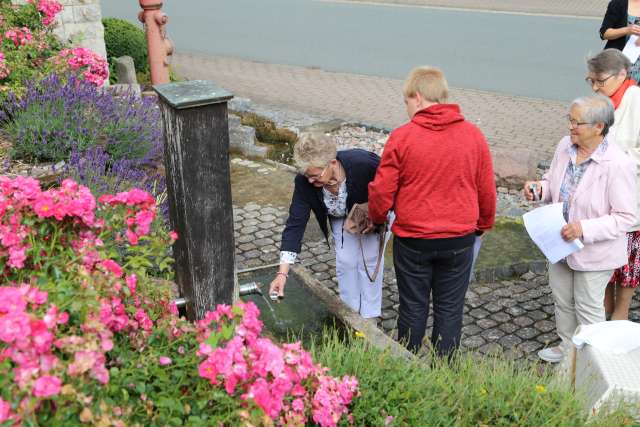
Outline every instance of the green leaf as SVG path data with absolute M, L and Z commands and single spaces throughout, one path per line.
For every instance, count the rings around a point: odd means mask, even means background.
M 219 338 L 218 334 L 212 332 L 205 342 L 213 348 L 217 348 L 219 340 Z
M 233 325 L 224 325 L 222 328 L 221 332 L 222 338 L 226 341 L 230 340 L 233 336 L 234 331 L 235 329 Z

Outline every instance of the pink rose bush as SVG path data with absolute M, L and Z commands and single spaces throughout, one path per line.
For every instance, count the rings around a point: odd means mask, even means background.
M 262 336 L 262 324 L 257 307 L 251 303 L 230 306 L 221 305 L 195 325 L 179 317 L 170 286 L 149 276 L 147 270 L 166 264 L 166 247 L 179 237 L 154 226 L 157 210 L 154 198 L 139 189 L 95 198 L 88 189 L 67 178 L 57 187 L 44 189 L 34 179 L 0 177 L 0 410 L 0 424 L 6 422 L 16 425 L 143 425 L 152 419 L 162 426 L 179 415 L 185 424 L 201 420 L 203 425 L 216 418 L 257 423 L 268 419 L 271 424 L 336 426 L 349 413 L 348 406 L 357 393 L 358 382 L 354 377 L 333 378 L 297 343 L 279 345 Z
M 31 0 L 25 4 L 16 5 L 5 1 L 0 2 L 0 54 L 2 58 L 0 62 L 0 96 L 10 91 L 20 94 L 29 79 L 41 79 L 55 70 L 55 63 L 49 59 L 55 57 L 61 48 L 61 43 L 53 33 L 53 23 L 57 14 L 63 9 L 60 3 L 53 0 Z
M 176 314 L 165 300 L 155 301 L 152 295 L 139 295 L 138 277 L 135 273 L 125 274 L 120 261 L 109 255 L 115 250 L 103 241 L 114 241 L 110 236 L 127 226 L 124 220 L 130 214 L 134 219 L 133 226 L 138 238 L 145 239 L 151 231 L 149 221 L 155 220 L 156 206 L 150 203 L 149 195 L 138 190 L 113 196 L 115 200 L 127 200 L 125 206 L 99 204 L 87 188 L 67 179 L 59 187 L 43 190 L 35 179 L 0 177 L 0 270 L 3 274 L 0 289 L 0 388 L 12 396 L 10 408 L 5 411 L 7 400 L 0 401 L 0 422 L 11 420 L 18 422 L 31 419 L 46 406 L 42 403 L 48 399 L 59 398 L 65 385 L 70 391 L 87 382 L 102 385 L 109 383 L 108 354 L 118 336 L 125 336 L 138 345 L 149 336 L 156 320 Z M 58 307 L 70 305 L 72 311 L 63 311 Z M 167 234 L 163 241 L 165 245 L 172 241 Z M 67 392 L 67 396 L 78 397 L 74 392 Z
M 29 3 L 34 4 L 42 16 L 42 23 L 44 26 L 48 26 L 52 24 L 55 20 L 56 15 L 63 10 L 63 6 L 58 2 L 54 0 L 29 0 Z
M 105 80 L 108 79 L 108 62 L 102 57 L 91 50 L 86 48 L 78 47 L 79 48 L 67 49 L 62 49 L 54 59 L 54 63 L 77 74 L 87 81 L 97 86 L 102 86 Z
M 310 414 L 314 422 L 324 427 L 336 426 L 344 414 L 348 414 L 348 406 L 357 392 L 358 382 L 354 377 L 334 378 L 327 375 L 327 369 L 313 363 L 311 355 L 302 348 L 300 342 L 279 346 L 269 339 L 260 337 L 262 326 L 257 307 L 251 302 L 246 304 L 240 303 L 233 307 L 221 305 L 213 312 L 209 312 L 203 320 L 197 323 L 198 337 L 201 342 L 198 352 L 203 359 L 199 367 L 199 375 L 209 380 L 212 385 L 223 385 L 228 394 L 238 396 L 241 400 L 258 406 L 267 416 L 281 425 L 306 425 Z M 231 326 L 235 327 L 235 334 L 231 336 Z
M 4 33 L 4 38 L 8 40 L 12 41 L 15 47 L 25 46 L 33 41 L 33 36 L 30 29 L 26 27 L 19 28 L 15 27 L 8 30 Z

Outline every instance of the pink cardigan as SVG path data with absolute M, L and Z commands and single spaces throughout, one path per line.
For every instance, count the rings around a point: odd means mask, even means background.
M 592 155 L 593 163 L 589 165 L 572 197 L 569 222 L 580 221 L 583 231 L 584 248 L 568 257 L 567 262 L 571 269 L 581 271 L 599 271 L 617 268 L 628 263 L 626 232 L 636 223 L 636 163 L 614 144 L 610 143 L 604 154 L 597 151 Z M 549 170 L 542 179 L 542 201 L 555 203 L 559 202 L 559 194 L 566 168 L 570 161 L 568 149 L 571 145 L 570 136 L 562 139 L 557 148 Z

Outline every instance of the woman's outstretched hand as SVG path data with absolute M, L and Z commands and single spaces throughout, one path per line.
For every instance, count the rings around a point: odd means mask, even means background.
M 284 290 L 286 282 L 286 276 L 278 274 L 270 284 L 269 293 L 270 298 L 273 299 L 279 298 L 280 299 L 284 298 Z

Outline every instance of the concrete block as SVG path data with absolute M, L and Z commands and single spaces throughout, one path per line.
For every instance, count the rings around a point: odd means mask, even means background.
M 137 80 L 134 61 L 130 56 L 122 56 L 114 60 L 116 73 L 117 82 L 121 84 L 138 84 Z

